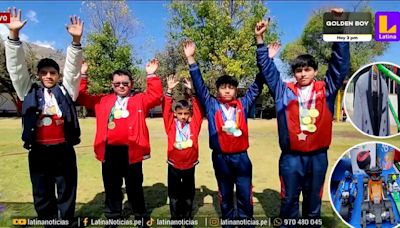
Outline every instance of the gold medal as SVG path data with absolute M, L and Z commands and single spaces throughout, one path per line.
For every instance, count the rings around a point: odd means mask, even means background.
M 184 149 L 188 148 L 188 144 L 187 141 L 182 141 L 184 142 L 181 142 L 182 149 Z
M 313 108 L 314 109 L 310 109 L 309 112 L 310 117 L 311 117 L 315 118 L 319 116 L 319 111 L 317 109 Z
M 312 133 L 314 133 L 317 129 L 317 127 L 313 124 L 308 124 L 307 126 L 307 130 Z
M 116 119 L 120 119 L 122 116 L 122 111 L 119 109 L 118 109 L 114 111 L 114 118 Z
M 116 125 L 115 122 L 111 121 L 113 122 L 109 122 L 108 125 L 108 129 L 112 129 L 111 130 L 115 128 Z
M 193 141 L 190 139 L 189 139 L 185 142 L 187 142 L 188 147 L 192 147 L 193 145 Z
M 306 125 L 310 124 L 312 121 L 312 120 L 308 115 L 307 117 L 303 117 L 302 119 L 302 123 Z
M 49 109 L 50 114 L 56 114 L 57 110 L 55 106 L 56 105 L 52 105 Z

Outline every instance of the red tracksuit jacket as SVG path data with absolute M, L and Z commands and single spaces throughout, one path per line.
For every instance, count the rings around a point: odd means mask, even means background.
M 147 87 L 146 91 L 134 95 L 130 97 L 127 105 L 127 109 L 129 112 L 128 123 L 124 129 L 127 132 L 121 132 L 121 134 L 128 134 L 128 142 L 127 142 L 129 153 L 129 164 L 139 162 L 150 157 L 150 149 L 149 134 L 145 119 L 150 109 L 160 104 L 163 94 L 162 83 L 158 76 L 148 76 L 147 81 Z M 107 138 L 108 120 L 111 110 L 115 103 L 117 98 L 116 94 L 100 95 L 89 95 L 87 91 L 87 79 L 83 78 L 80 85 L 80 92 L 77 101 L 78 104 L 83 105 L 89 108 L 94 108 L 96 115 L 96 134 L 94 144 L 94 151 L 98 160 L 103 161 L 104 159 L 105 149 Z
M 199 133 L 200 133 L 203 115 L 197 98 L 193 97 L 191 98 L 193 114 L 189 123 L 190 131 L 190 138 L 193 142 L 193 146 L 185 149 L 179 150 L 174 147 L 176 136 L 176 121 L 179 121 L 174 117 L 174 113 L 172 110 L 172 105 L 173 101 L 172 97 L 168 96 L 164 96 L 163 103 L 163 116 L 165 129 L 168 137 L 168 163 L 174 166 L 175 168 L 183 170 L 193 168 L 198 162 L 198 153 L 199 149 L 198 142 Z

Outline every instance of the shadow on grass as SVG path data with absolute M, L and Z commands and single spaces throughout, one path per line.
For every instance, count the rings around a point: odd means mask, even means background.
M 214 218 L 221 215 L 219 205 L 218 192 L 211 190 L 205 186 L 202 186 L 196 190 L 193 208 L 193 215 L 198 218 L 205 217 Z M 169 207 L 167 204 L 168 193 L 167 188 L 163 183 L 157 183 L 151 186 L 144 186 L 144 190 L 147 212 L 153 217 L 169 217 Z M 254 218 L 264 218 L 262 217 L 273 218 L 279 216 L 280 200 L 278 191 L 270 189 L 266 189 L 261 192 L 255 192 L 254 196 L 258 201 L 254 207 Z M 3 203 L 0 202 L 4 209 L 0 213 L 0 227 L 7 227 L 11 226 L 11 219 L 17 217 L 37 217 L 32 202 L 16 203 L 11 202 Z M 104 202 L 105 194 L 102 192 L 97 194 L 89 203 L 77 203 L 75 216 L 77 217 L 104 218 L 103 209 L 104 211 Z M 322 217 L 323 227 L 346 227 L 336 215 L 328 200 L 322 203 Z M 127 218 L 133 215 L 130 205 L 126 200 L 124 204 L 123 216 Z M 211 204 L 205 203 L 204 200 L 207 196 L 211 196 L 212 200 Z M 299 207 L 301 210 L 301 202 Z
M 261 205 L 264 211 L 264 215 L 269 218 L 279 217 L 280 205 L 280 195 L 277 191 L 270 189 L 266 189 L 261 193 L 254 193 L 254 197 L 256 197 Z M 329 201 L 322 201 L 322 211 L 321 215 L 323 227 L 346 227 L 337 216 L 333 210 L 331 205 Z M 302 202 L 299 202 L 299 209 L 301 213 L 301 207 Z M 256 212 L 255 215 L 256 217 Z
M 164 207 L 167 203 L 167 199 L 168 195 L 167 188 L 163 183 L 157 183 L 150 186 L 144 186 L 143 188 L 147 211 L 150 216 L 152 212 L 155 208 Z M 76 216 L 82 216 L 94 218 L 104 218 L 103 210 L 104 212 L 105 191 L 97 194 L 91 201 L 87 203 L 82 205 L 76 212 Z M 125 196 L 125 203 L 124 201 L 122 216 L 127 218 L 134 214 L 130 203 L 126 199 L 125 188 L 121 188 Z

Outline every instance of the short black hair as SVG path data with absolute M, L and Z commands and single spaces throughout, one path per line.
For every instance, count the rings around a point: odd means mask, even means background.
M 235 86 L 233 87 L 238 87 L 239 82 L 238 81 L 235 77 L 226 75 L 222 75 L 224 76 L 221 76 L 217 79 L 215 84 L 217 89 L 221 86 L 225 84 Z
M 294 71 L 298 68 L 308 67 L 312 67 L 315 71 L 318 70 L 318 64 L 313 56 L 309 54 L 302 54 L 304 55 L 299 55 L 297 58 L 292 61 L 291 66 L 292 72 L 296 72 Z
M 187 109 L 191 110 L 191 106 L 189 102 L 186 100 L 180 100 L 175 103 L 174 111 L 176 111 L 178 109 Z
M 120 76 L 124 75 L 129 77 L 129 80 L 133 81 L 131 80 L 133 80 L 131 72 L 128 70 L 123 69 L 119 69 L 117 70 L 112 73 L 111 80 L 113 80 L 115 75 L 119 75 Z
M 45 67 L 52 67 L 56 69 L 58 74 L 60 74 L 60 68 L 58 64 L 55 60 L 48 58 L 44 58 L 40 60 L 37 65 L 37 72 L 39 73 L 40 70 Z

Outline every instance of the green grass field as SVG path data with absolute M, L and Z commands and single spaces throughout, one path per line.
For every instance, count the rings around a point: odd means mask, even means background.
M 5 211 L 0 213 L 0 227 L 11 226 L 11 217 L 36 216 L 32 202 L 31 184 L 29 177 L 27 154 L 23 147 L 20 139 L 21 129 L 20 119 L 8 118 L 1 118 L 0 124 L 0 203 L 5 207 Z M 276 120 L 249 120 L 250 142 L 249 155 L 253 164 L 253 178 L 255 205 L 255 217 L 278 217 L 280 203 L 279 196 L 280 186 L 278 172 L 278 161 L 280 154 L 277 131 Z M 100 162 L 95 159 L 92 147 L 95 131 L 95 118 L 88 118 L 80 120 L 82 131 L 82 141 L 76 148 L 78 167 L 78 190 L 76 215 L 86 217 L 101 217 L 104 197 Z M 144 186 L 147 208 L 153 217 L 169 217 L 169 208 L 167 204 L 167 190 L 166 137 L 163 127 L 162 118 L 147 119 L 150 135 L 152 154 L 152 158 L 143 163 L 144 175 Z M 217 197 L 217 186 L 211 162 L 211 155 L 208 145 L 207 123 L 204 121 L 200 137 L 200 163 L 196 169 L 196 184 L 195 217 L 217 217 L 219 212 Z M 353 128 L 350 123 L 335 123 L 332 145 L 329 151 L 329 166 L 326 178 L 328 179 L 333 166 L 342 153 L 349 148 L 359 143 L 374 140 L 364 136 Z M 322 214 L 323 218 L 323 227 L 346 227 L 336 216 L 329 203 L 328 188 L 327 180 L 324 189 Z M 400 139 L 398 137 L 382 141 L 400 147 Z

